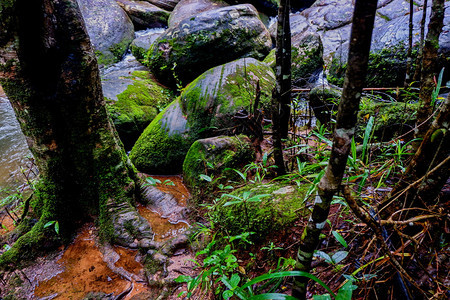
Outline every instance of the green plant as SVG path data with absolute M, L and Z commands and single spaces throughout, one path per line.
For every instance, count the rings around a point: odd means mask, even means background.
M 263 197 L 267 197 L 272 195 L 268 194 L 259 194 L 252 196 L 251 195 L 251 191 L 244 191 L 241 197 L 235 195 L 227 194 L 223 194 L 222 197 L 226 197 L 234 199 L 223 204 L 224 207 L 232 205 L 241 204 L 243 204 L 244 208 L 244 212 L 246 219 L 246 221 L 248 228 L 251 228 L 251 225 L 249 221 L 248 211 L 247 204 L 249 202 L 261 202 Z
M 45 228 L 49 227 L 53 225 L 54 227 L 55 232 L 58 234 L 59 234 L 59 228 L 60 230 L 59 223 L 60 222 L 53 220 L 48 222 L 44 225 L 44 229 Z
M 162 182 L 161 181 L 161 180 L 153 178 L 153 177 L 150 176 L 145 179 L 146 181 L 143 185 L 144 187 L 149 186 L 155 186 L 158 184 L 160 184 L 170 186 L 175 186 L 174 182 L 172 180 L 168 179 L 167 179 Z

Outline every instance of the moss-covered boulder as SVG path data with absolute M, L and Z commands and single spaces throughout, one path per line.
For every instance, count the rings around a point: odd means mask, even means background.
M 169 27 L 173 27 L 178 25 L 181 21 L 185 19 L 190 18 L 200 13 L 207 11 L 216 9 L 222 7 L 229 6 L 229 4 L 224 1 L 220 0 L 181 0 L 176 6 L 172 12 L 169 19 L 168 23 Z
M 156 116 L 171 100 L 171 95 L 170 91 L 162 87 L 153 80 L 150 73 L 144 70 L 138 70 L 124 76 L 119 76 L 122 72 L 110 74 L 103 78 L 103 88 L 107 91 L 105 94 L 107 102 L 107 107 L 120 137 L 126 149 L 130 149 L 144 130 Z M 116 90 L 117 94 L 109 93 Z M 114 89 L 107 88 L 114 85 Z
M 372 116 L 374 119 L 374 127 L 373 125 L 374 136 L 380 141 L 390 141 L 393 137 L 398 136 L 407 132 L 414 128 L 416 118 L 416 114 L 418 107 L 418 103 L 386 102 L 377 102 L 366 99 L 362 99 L 358 116 L 357 130 L 359 135 L 363 135 L 367 124 L 368 119 Z M 412 137 L 412 131 L 411 133 L 409 137 Z
M 179 98 L 177 98 L 156 117 L 148 126 L 141 135 L 131 150 L 129 157 L 138 170 L 151 174 L 175 174 L 180 172 L 183 160 L 189 148 L 195 140 L 189 136 L 189 127 L 185 115 L 182 111 Z
M 262 59 L 269 53 L 272 43 L 270 36 L 266 28 L 258 16 L 256 9 L 250 4 L 225 7 L 201 13 L 191 18 L 185 19 L 176 26 L 169 28 L 152 46 L 148 54 L 148 66 L 161 82 L 169 86 L 184 85 L 190 82 L 202 73 L 212 67 L 243 57 L 251 57 Z
M 227 133 L 226 129 L 232 129 L 238 123 L 233 118 L 236 112 L 242 109 L 250 110 L 255 99 L 258 81 L 260 88 L 260 107 L 264 108 L 268 108 L 275 82 L 275 76 L 271 68 L 266 64 L 258 61 L 252 58 L 243 58 L 211 69 L 205 72 L 187 86 L 181 95 L 181 101 L 183 109 L 187 116 L 192 129 L 198 138 L 215 136 L 219 133 Z
M 292 61 L 291 65 L 292 83 L 298 87 L 306 84 L 316 71 L 322 70 L 323 64 L 323 47 L 321 39 L 318 34 L 307 32 L 307 33 L 293 37 L 292 41 L 291 54 Z M 275 50 L 274 48 L 264 60 L 264 62 L 268 64 L 274 69 L 276 64 L 275 57 Z
M 337 106 L 341 97 L 342 92 L 338 88 L 327 85 L 321 85 L 323 86 L 318 86 L 312 89 L 309 94 L 309 100 L 310 106 L 313 110 L 315 116 L 320 123 L 325 125 L 329 124 L 331 120 L 333 115 L 337 112 Z
M 183 163 L 183 178 L 185 183 L 189 185 L 194 192 L 200 189 L 205 189 L 206 185 L 214 189 L 214 185 L 223 184 L 226 182 L 224 176 L 227 175 L 227 179 L 237 174 L 228 169 L 239 169 L 250 162 L 254 160 L 255 154 L 255 150 L 252 146 L 250 139 L 243 135 L 238 136 L 221 136 L 197 140 L 190 148 Z M 212 182 L 205 181 L 200 178 L 202 174 L 210 177 Z M 222 177 L 224 180 L 220 180 Z
M 137 168 L 148 173 L 173 173 L 181 171 L 184 156 L 193 142 L 198 139 L 210 137 L 230 132 L 237 123 L 233 118 L 234 114 L 241 109 L 249 108 L 255 99 L 257 82 L 259 82 L 261 93 L 261 106 L 267 107 L 271 98 L 271 94 L 275 81 L 275 77 L 271 68 L 267 65 L 252 58 L 244 58 L 213 68 L 204 73 L 185 88 L 180 97 L 165 110 L 150 124 L 137 141 L 131 152 L 130 157 Z
M 113 0 L 77 0 L 86 25 L 87 30 L 97 56 L 99 65 L 108 65 L 118 61 L 123 57 L 134 37 L 134 27 L 132 22 L 128 16 L 120 6 Z
M 148 2 L 144 1 L 118 0 L 116 0 L 119 5 L 123 8 L 128 15 L 132 21 L 134 25 L 136 30 L 151 28 L 155 28 L 167 26 L 167 22 L 170 14 L 169 12 L 154 5 Z
M 293 224 L 302 214 L 304 207 L 303 199 L 310 185 L 303 185 L 299 187 L 280 183 L 272 183 L 270 184 L 253 184 L 245 186 L 230 193 L 230 195 L 237 197 L 240 201 L 235 198 L 224 196 L 216 204 L 210 214 L 212 220 L 218 228 L 228 235 L 237 235 L 246 232 L 256 232 L 250 238 L 254 240 L 261 240 L 277 231 Z M 261 198 L 257 200 L 258 195 L 269 195 Z M 232 200 L 235 204 L 229 204 Z

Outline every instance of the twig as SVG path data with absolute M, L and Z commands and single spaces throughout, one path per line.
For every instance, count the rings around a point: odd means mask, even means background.
M 418 221 L 432 218 L 436 218 L 444 216 L 443 214 L 435 214 L 433 215 L 423 215 L 414 217 L 404 221 L 395 221 L 390 218 L 387 220 L 381 220 L 380 223 L 382 225 L 402 225 L 416 222 Z
M 384 205 L 383 206 L 379 211 L 379 213 L 385 209 L 387 207 L 394 201 L 396 200 L 410 189 L 412 188 L 423 181 L 425 178 L 436 171 L 444 165 L 449 161 L 450 161 L 450 156 L 449 156 L 441 162 L 419 179 L 412 183 L 401 192 L 399 194 L 392 198 L 388 199 L 389 202 L 387 204 L 381 203 Z
M 392 265 L 396 270 L 399 273 L 405 277 L 409 282 L 411 284 L 424 295 L 428 295 L 428 293 L 421 289 L 415 281 L 402 266 L 397 260 L 390 250 L 388 245 L 383 237 L 382 230 L 379 224 L 364 210 L 358 205 L 354 197 L 352 196 L 350 188 L 347 186 L 343 186 L 343 194 L 346 201 L 353 212 L 359 219 L 367 224 L 373 231 L 377 237 L 378 240 L 381 244 L 381 248 L 384 254 L 388 256 Z

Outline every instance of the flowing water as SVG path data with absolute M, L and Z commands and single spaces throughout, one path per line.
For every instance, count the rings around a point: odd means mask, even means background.
M 24 182 L 24 178 L 21 173 L 21 167 L 27 168 L 30 161 L 25 157 L 31 157 L 31 154 L 28 149 L 24 136 L 21 131 L 20 127 L 10 103 L 0 85 L 0 189 L 9 189 L 17 187 Z

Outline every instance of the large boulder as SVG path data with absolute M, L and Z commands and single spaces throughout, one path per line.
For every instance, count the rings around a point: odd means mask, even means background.
M 148 125 L 131 150 L 129 157 L 138 170 L 151 174 L 175 174 L 180 172 L 182 163 L 189 148 L 194 141 L 189 134 L 189 127 L 185 115 L 182 111 L 179 97 L 167 107 Z
M 98 63 L 101 65 L 108 65 L 118 61 L 123 57 L 134 37 L 134 29 L 132 21 L 120 6 L 113 0 L 77 0 L 86 25 L 87 30 L 97 56 Z
M 230 179 L 238 175 L 230 169 L 240 169 L 247 164 L 254 160 L 255 154 L 255 150 L 252 146 L 250 139 L 242 134 L 238 136 L 220 136 L 197 140 L 190 148 L 183 162 L 183 180 L 191 188 L 191 192 L 195 192 L 201 190 L 205 192 L 214 188 L 221 184 L 226 184 L 226 180 Z M 203 180 L 199 175 L 207 175 L 211 180 L 211 182 Z
M 275 77 L 271 68 L 267 65 L 252 58 L 243 58 L 208 70 L 187 86 L 179 98 L 155 118 L 142 134 L 131 151 L 130 158 L 138 169 L 147 173 L 175 173 L 180 171 L 184 157 L 192 143 L 197 139 L 210 137 L 229 132 L 235 127 L 236 121 L 232 118 L 238 110 L 250 108 L 255 99 L 256 87 L 259 81 L 261 93 L 260 99 L 261 105 L 267 107 L 271 98 L 271 94 L 275 81 Z
M 185 19 L 190 18 L 200 13 L 207 11 L 216 9 L 222 7 L 229 6 L 229 4 L 224 1 L 220 0 L 181 0 L 174 9 L 171 14 L 168 23 L 170 27 L 174 27 L 178 25 L 181 21 Z
M 182 21 L 176 26 L 168 29 L 153 45 L 149 52 L 148 65 L 157 78 L 163 83 L 173 87 L 177 85 L 189 83 L 199 75 L 210 68 L 243 57 L 253 57 L 259 59 L 263 59 L 271 49 L 272 43 L 269 33 L 259 18 L 256 9 L 251 5 L 242 5 L 230 6 L 204 12 Z
M 118 132 L 120 138 L 126 149 L 130 149 L 144 130 L 155 117 L 171 100 L 171 93 L 166 89 L 156 83 L 147 69 L 141 65 L 135 60 L 131 60 L 125 68 L 118 67 L 106 72 L 102 75 L 102 86 L 108 110 Z
M 167 26 L 167 21 L 169 17 L 170 13 L 169 12 L 154 5 L 148 2 L 144 1 L 117 0 L 116 0 L 119 5 L 124 9 L 131 19 L 134 25 L 136 30 L 151 28 L 155 28 Z
M 323 64 L 323 47 L 320 36 L 317 33 L 307 32 L 304 34 L 297 35 L 292 38 L 291 55 L 291 70 L 292 82 L 295 87 L 304 86 L 309 80 L 318 70 L 322 70 Z M 268 64 L 274 69 L 276 64 L 275 54 L 275 50 L 274 48 L 264 60 L 264 62 Z

